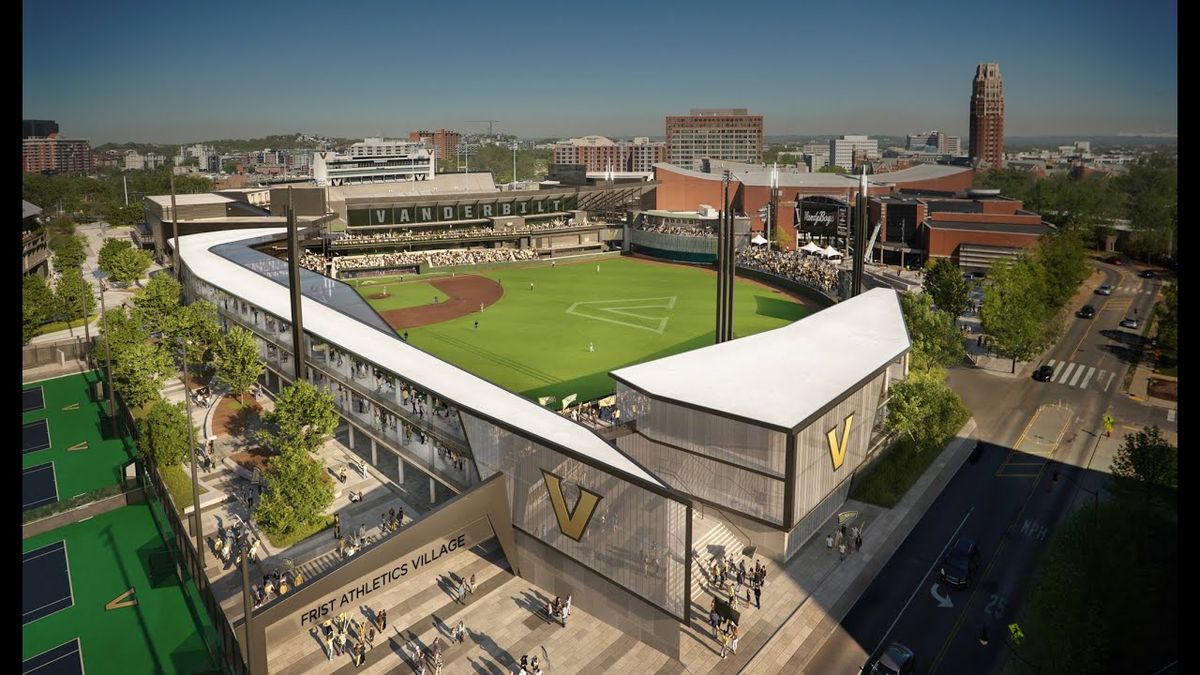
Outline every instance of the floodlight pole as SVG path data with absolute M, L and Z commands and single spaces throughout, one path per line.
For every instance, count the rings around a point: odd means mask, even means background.
M 189 386 L 189 375 L 186 350 L 187 338 L 181 335 L 181 342 L 186 415 L 187 419 L 187 431 L 189 442 L 192 482 L 194 530 L 195 534 L 198 559 L 201 570 L 205 567 L 205 553 L 203 543 L 203 533 L 199 496 L 195 441 L 193 430 L 193 426 L 191 402 L 191 392 Z
M 243 625 L 245 639 L 244 645 L 248 672 L 252 672 L 256 663 L 256 646 L 252 643 L 254 635 L 251 626 L 253 611 L 253 603 L 251 598 L 252 590 L 249 573 L 249 548 L 250 538 L 249 523 L 247 523 L 239 543 L 241 550 L 241 570 L 244 614 Z
M 288 191 L 288 205 L 287 209 L 289 293 L 292 313 L 291 320 L 295 382 L 305 378 L 305 353 L 303 341 L 303 332 L 301 278 L 299 260 L 300 256 L 295 212 L 292 206 L 292 192 L 289 186 Z
M 105 285 L 102 277 L 100 280 L 100 296 L 102 308 L 101 320 L 102 324 L 102 329 L 105 333 L 106 359 L 106 368 L 108 387 L 108 413 L 111 423 L 113 436 L 117 438 L 117 424 L 114 409 L 114 392 L 112 379 L 111 349 L 110 344 L 111 334 L 107 331 L 106 315 L 106 305 L 104 297 Z

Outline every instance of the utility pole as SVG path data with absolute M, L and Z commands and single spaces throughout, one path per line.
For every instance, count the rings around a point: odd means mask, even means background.
M 127 182 L 127 176 L 123 175 L 124 197 L 124 205 L 127 206 L 129 205 L 128 189 Z

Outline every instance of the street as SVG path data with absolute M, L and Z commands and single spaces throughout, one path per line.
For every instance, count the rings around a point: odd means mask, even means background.
M 1035 574 L 1035 562 L 1053 530 L 1080 493 L 1077 484 L 1096 491 L 1108 469 L 1107 461 L 1092 463 L 1097 457 L 1108 458 L 1124 434 L 1152 423 L 1174 435 L 1178 426 L 1166 410 L 1133 401 L 1121 391 L 1134 345 L 1140 344 L 1140 331 L 1118 327 L 1124 317 L 1148 318 L 1160 280 L 1138 278 L 1135 271 L 1098 264 L 1106 282 L 1115 288 L 1111 296 L 1091 295 L 1086 302 L 1097 308 L 1095 319 L 1070 318 L 1063 339 L 1016 378 L 964 366 L 949 371 L 948 382 L 976 417 L 980 444 L 847 615 L 807 663 L 795 664 L 808 673 L 857 673 L 870 653 L 877 653 L 893 640 L 906 645 L 916 653 L 917 673 L 989 673 L 1004 657 L 1015 658 L 1007 644 L 1008 626 L 1015 619 Z M 982 557 L 967 587 L 956 590 L 938 578 L 942 554 L 959 535 L 975 539 Z M 1034 382 L 1029 373 L 1043 363 L 1056 369 L 1051 382 Z M 1102 438 L 1102 417 L 1106 412 L 1118 420 L 1111 439 Z M 987 645 L 981 644 L 981 630 L 986 630 Z M 1054 482 L 1055 470 L 1064 476 Z

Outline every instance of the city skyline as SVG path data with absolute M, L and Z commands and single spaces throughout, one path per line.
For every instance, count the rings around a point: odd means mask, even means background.
M 142 4 L 117 7 L 25 2 L 23 21 L 23 118 L 56 119 L 64 137 L 89 139 L 95 145 L 111 142 L 177 143 L 300 132 L 346 137 L 383 136 L 404 138 L 414 129 L 442 127 L 469 134 L 488 128 L 468 120 L 497 119 L 496 131 L 528 138 L 663 136 L 665 117 L 700 107 L 743 107 L 764 118 L 764 135 L 903 134 L 935 129 L 967 138 L 971 81 L 977 63 L 999 62 L 1005 81 L 1006 136 L 1110 135 L 1177 131 L 1177 12 L 1172 2 L 1136 7 L 1071 3 L 1045 8 L 1026 3 L 1008 5 L 985 23 L 953 4 L 931 2 L 896 15 L 888 5 L 869 2 L 857 5 L 869 17 L 872 40 L 862 46 L 836 26 L 847 17 L 828 8 L 806 8 L 792 21 L 766 20 L 795 9 L 777 2 L 758 6 L 724 43 L 712 31 L 730 25 L 722 5 L 689 5 L 687 14 L 662 5 L 627 11 L 543 4 L 505 7 L 459 3 L 452 16 L 434 8 L 415 18 L 390 5 L 339 7 L 335 15 L 322 6 L 267 3 L 242 10 L 235 18 L 193 8 Z M 390 42 L 371 37 L 380 25 L 397 25 Z M 98 41 L 108 32 L 138 36 L 137 40 Z M 420 50 L 396 50 L 396 43 L 424 43 Z

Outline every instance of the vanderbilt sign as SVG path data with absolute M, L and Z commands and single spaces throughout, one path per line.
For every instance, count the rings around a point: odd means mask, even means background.
M 534 216 L 575 209 L 577 198 L 573 196 L 567 196 L 447 205 L 379 206 L 367 208 L 347 209 L 348 226 L 398 225 L 498 218 L 508 216 Z
M 561 477 L 542 469 L 544 480 L 555 516 L 562 533 L 575 541 L 580 541 L 586 528 L 595 512 L 596 506 L 603 497 L 580 486 L 578 498 L 573 508 L 568 509 L 563 491 Z
M 843 464 L 847 450 L 854 415 L 852 413 L 844 419 L 844 427 L 839 441 L 836 427 L 828 431 L 827 437 L 833 469 L 836 472 Z

